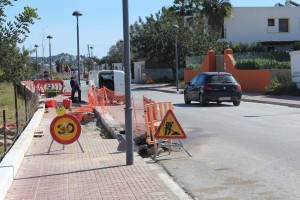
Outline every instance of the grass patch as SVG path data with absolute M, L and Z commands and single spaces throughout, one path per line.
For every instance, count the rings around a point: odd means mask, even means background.
M 13 83 L 0 83 L 0 126 L 4 125 L 3 124 L 3 110 L 5 110 L 6 116 L 6 123 L 13 123 L 16 121 L 15 116 L 15 103 L 14 88 Z M 25 112 L 25 104 L 24 99 L 20 96 L 18 96 L 18 109 L 19 121 L 20 123 L 24 123 L 26 121 Z
M 4 152 L 4 147 L 0 147 L 0 159 L 1 157 Z

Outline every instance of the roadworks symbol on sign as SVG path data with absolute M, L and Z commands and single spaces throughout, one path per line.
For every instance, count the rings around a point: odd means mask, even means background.
M 176 118 L 172 110 L 168 110 L 162 121 L 157 130 L 155 134 L 155 138 L 160 139 L 182 139 L 186 138 L 186 135 Z

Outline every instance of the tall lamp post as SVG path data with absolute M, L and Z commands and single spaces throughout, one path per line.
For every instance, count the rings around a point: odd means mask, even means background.
M 34 46 L 36 49 L 35 48 L 36 54 L 36 80 L 38 76 L 38 68 L 37 55 L 37 49 L 38 45 L 34 45 Z
M 172 26 L 175 31 L 175 49 L 176 65 L 176 85 L 177 93 L 179 89 L 178 88 L 179 77 L 178 76 L 178 57 L 177 42 L 177 30 L 179 29 L 178 25 L 173 24 L 175 25 Z
M 131 75 L 130 68 L 130 46 L 129 25 L 129 17 L 128 0 L 123 0 L 123 26 L 124 48 L 124 52 L 125 82 L 125 96 L 126 100 L 125 113 L 125 123 L 126 131 L 125 129 L 126 137 L 126 164 L 129 165 L 133 165 L 133 154 L 134 150 L 133 145 L 133 137 L 132 116 L 132 110 L 133 110 L 131 102 L 131 80 L 130 73 Z
M 91 51 L 91 57 L 93 57 L 93 46 L 90 47 Z
M 52 62 L 51 58 L 52 60 L 51 55 L 51 41 L 50 40 L 53 38 L 50 34 L 49 36 L 48 34 L 47 39 L 49 39 L 49 52 L 50 64 L 49 71 L 50 69 L 50 80 L 52 77 Z
M 79 11 L 75 11 L 71 14 L 74 16 L 76 16 L 77 22 L 77 57 L 78 73 L 78 81 L 80 85 L 80 59 L 79 44 L 79 27 L 78 20 L 79 16 L 82 16 L 82 12 L 81 14 Z M 79 99 L 81 99 L 80 97 Z

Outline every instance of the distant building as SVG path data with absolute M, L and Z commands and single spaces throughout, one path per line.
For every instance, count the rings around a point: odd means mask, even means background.
M 232 42 L 233 44 L 244 43 L 248 43 L 248 44 L 260 42 L 268 50 L 285 50 L 289 51 L 294 43 L 300 41 L 300 8 L 298 3 L 291 1 L 286 1 L 285 4 L 275 4 L 274 7 L 234 7 L 233 9 L 232 16 L 224 19 L 224 32 L 223 37 L 220 41 Z

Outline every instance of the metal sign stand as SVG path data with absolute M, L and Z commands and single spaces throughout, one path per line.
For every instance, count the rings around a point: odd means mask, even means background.
M 186 150 L 183 145 L 183 144 L 180 139 L 178 139 L 180 144 L 172 144 L 172 142 L 170 139 L 168 143 L 169 149 L 169 156 L 171 153 L 171 147 L 178 146 L 182 148 L 190 157 L 192 157 L 191 153 Z M 158 153 L 158 149 L 162 146 L 163 146 L 161 142 L 163 140 L 159 139 L 158 141 L 158 145 L 154 153 L 154 161 L 156 161 L 157 153 Z
M 51 147 L 54 141 L 54 139 L 52 139 L 51 143 L 48 150 L 48 155 L 50 153 Z M 84 151 L 78 139 L 77 141 L 78 145 L 79 145 L 82 152 L 83 154 L 84 152 Z M 63 149 L 61 150 L 64 150 L 65 145 L 63 143 Z

